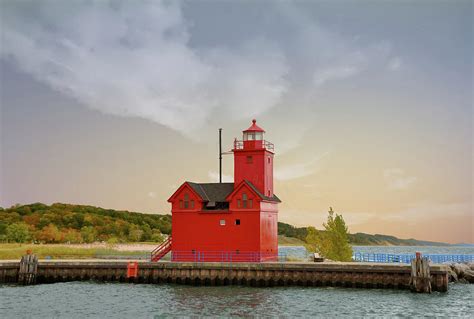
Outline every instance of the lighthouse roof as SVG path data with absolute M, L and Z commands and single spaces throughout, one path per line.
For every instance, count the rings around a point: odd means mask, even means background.
M 187 182 L 193 189 L 204 201 L 215 202 L 225 202 L 227 196 L 233 191 L 234 187 L 234 183 L 201 183 Z
M 252 124 L 247 130 L 243 131 L 244 133 L 247 132 L 265 132 L 264 129 L 263 129 L 256 124 L 256 119 L 253 119 L 252 122 Z

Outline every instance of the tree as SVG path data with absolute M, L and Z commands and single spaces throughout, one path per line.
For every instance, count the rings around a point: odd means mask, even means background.
M 72 243 L 80 243 L 82 242 L 82 238 L 81 234 L 78 230 L 70 228 L 66 228 L 68 229 L 63 229 L 61 233 L 63 234 L 61 236 L 65 242 Z
M 337 261 L 351 261 L 352 257 L 352 248 L 349 244 L 348 229 L 342 216 L 343 215 L 335 214 L 331 206 L 330 208 L 327 220 L 327 223 L 323 224 L 325 231 L 318 231 L 312 227 L 308 227 L 308 234 L 306 238 L 307 246 L 309 250 L 318 252 L 326 258 Z
M 81 234 L 83 241 L 87 243 L 91 243 L 95 241 L 97 235 L 95 230 L 94 227 L 90 226 L 85 226 L 81 228 Z
M 129 240 L 133 242 L 137 242 L 141 239 L 143 232 L 137 225 L 133 224 L 132 224 L 129 231 L 128 238 Z
M 164 238 L 161 232 L 157 229 L 153 229 L 152 232 L 151 238 L 150 239 L 151 241 L 160 243 L 163 242 Z
M 49 224 L 42 229 L 37 236 L 37 239 L 43 242 L 51 243 L 54 242 L 60 242 L 62 238 L 62 235 L 57 226 L 53 224 Z
M 29 230 L 27 225 L 24 223 L 16 223 L 9 225 L 6 229 L 6 237 L 7 241 L 12 242 L 23 243 L 29 240 L 30 236 Z

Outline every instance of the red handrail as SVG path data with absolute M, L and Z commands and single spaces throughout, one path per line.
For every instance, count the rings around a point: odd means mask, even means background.
M 172 245 L 172 239 L 170 235 L 167 240 L 161 244 L 151 252 L 151 261 L 157 261 L 167 254 L 171 249 Z

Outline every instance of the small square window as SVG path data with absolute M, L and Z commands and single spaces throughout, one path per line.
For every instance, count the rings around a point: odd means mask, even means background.
M 235 221 L 235 225 L 240 225 L 240 219 L 236 219 Z
M 220 225 L 223 226 L 227 225 L 226 224 L 225 220 L 223 219 L 220 220 Z
M 251 156 L 247 156 L 246 159 L 247 164 L 248 163 L 252 163 L 253 161 L 253 157 Z

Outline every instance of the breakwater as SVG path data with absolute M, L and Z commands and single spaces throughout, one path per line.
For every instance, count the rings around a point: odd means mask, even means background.
M 121 260 L 40 260 L 37 266 L 36 283 L 46 283 L 93 280 L 111 282 L 158 283 L 170 283 L 196 285 L 246 285 L 260 287 L 283 286 L 335 286 L 365 288 L 411 289 L 411 269 L 409 265 L 399 264 L 351 263 L 292 263 L 286 262 L 250 263 L 198 263 L 176 262 L 156 262 L 138 261 L 136 270 L 132 271 L 133 276 L 130 276 L 130 268 L 128 262 Z M 448 267 L 444 265 L 430 265 L 431 285 L 433 291 L 448 291 Z M 17 283 L 20 270 L 20 261 L 0 261 L 0 283 Z

